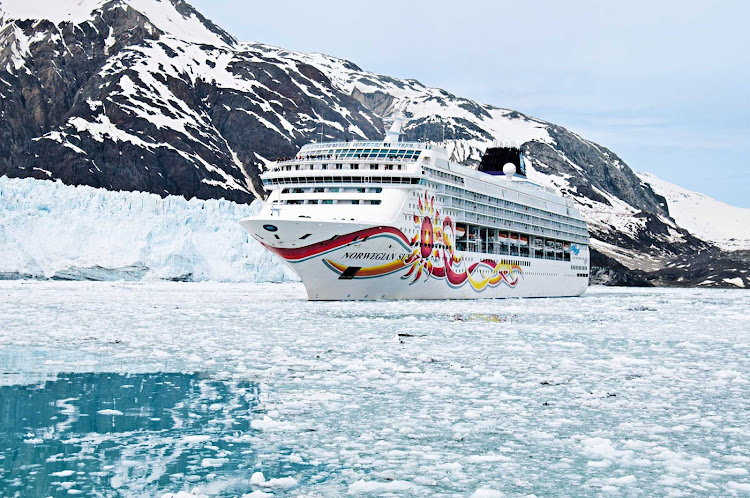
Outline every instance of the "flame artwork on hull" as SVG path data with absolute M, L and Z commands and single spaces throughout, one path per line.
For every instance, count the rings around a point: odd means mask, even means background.
M 515 288 L 523 276 L 523 270 L 519 265 L 485 259 L 472 264 L 467 268 L 462 258 L 456 254 L 454 233 L 455 227 L 449 216 L 441 219 L 439 211 L 434 207 L 434 197 L 426 192 L 418 198 L 419 215 L 414 214 L 414 224 L 420 229 L 410 241 L 409 246 L 411 252 L 406 256 L 386 264 L 360 269 L 354 278 L 371 278 L 393 273 L 408 268 L 401 278 L 409 281 L 410 285 L 433 278 L 446 280 L 451 287 L 459 287 L 467 283 L 475 290 L 479 291 L 502 284 Z M 326 265 L 334 271 L 340 274 L 346 271 L 347 266 L 325 258 Z M 403 239 L 407 239 L 403 232 L 399 232 Z

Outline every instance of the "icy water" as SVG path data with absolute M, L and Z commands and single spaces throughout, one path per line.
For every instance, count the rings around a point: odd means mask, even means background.
M 673 290 L 592 288 L 583 298 L 456 302 L 309 303 L 300 284 L 235 285 L 231 284 L 0 282 L 0 496 L 160 496 L 171 493 L 217 496 L 331 496 L 348 494 L 407 496 L 594 496 L 606 493 L 647 496 L 676 495 L 727 496 L 750 493 L 750 292 L 739 290 Z

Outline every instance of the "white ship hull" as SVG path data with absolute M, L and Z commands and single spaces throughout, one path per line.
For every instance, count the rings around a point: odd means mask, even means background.
M 300 276 L 310 300 L 351 300 L 460 299 L 580 296 L 588 287 L 588 270 L 584 274 L 570 268 L 578 260 L 588 268 L 588 246 L 573 247 L 579 253 L 570 261 L 564 261 L 472 252 L 457 252 L 446 247 L 425 252 L 406 235 L 408 226 L 379 225 L 372 223 L 303 219 L 285 219 L 278 217 L 260 217 L 242 220 L 240 225 Z M 440 239 L 448 242 L 452 227 L 448 226 Z M 265 226 L 276 227 L 274 232 L 266 230 Z

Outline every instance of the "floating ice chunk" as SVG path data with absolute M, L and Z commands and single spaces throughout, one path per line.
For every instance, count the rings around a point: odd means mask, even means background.
M 484 455 L 472 455 L 468 458 L 469 462 L 476 463 L 497 462 L 502 461 L 507 462 L 513 460 L 509 457 L 504 455 L 492 454 L 488 454 Z
M 589 457 L 593 457 L 603 459 L 613 459 L 618 456 L 619 452 L 613 444 L 611 440 L 605 438 L 595 437 L 593 438 L 584 438 L 581 442 L 583 454 Z
M 386 482 L 370 481 L 360 480 L 349 485 L 348 492 L 350 494 L 377 493 L 385 493 L 392 492 L 413 490 L 417 488 L 417 486 L 409 481 L 397 480 Z
M 480 382 L 487 383 L 503 384 L 508 382 L 507 378 L 500 373 L 496 372 L 489 376 L 485 376 L 480 378 Z
M 41 444 L 45 441 L 43 439 L 39 438 L 32 438 L 22 441 L 26 444 Z
M 242 498 L 269 498 L 273 497 L 273 494 L 258 490 L 257 490 L 250 493 L 244 494 L 243 493 Z
M 265 417 L 261 420 L 258 419 L 251 421 L 251 428 L 256 430 L 267 431 L 278 431 L 293 430 L 297 427 L 288 423 L 278 421 L 268 416 L 263 416 Z
M 733 490 L 742 492 L 746 493 L 750 493 L 750 483 L 741 483 L 733 481 L 728 482 L 728 487 Z
M 498 490 L 490 488 L 479 488 L 470 496 L 473 498 L 501 498 L 505 494 Z
M 97 412 L 98 414 L 108 416 L 121 416 L 125 414 L 122 411 L 114 409 L 102 409 Z
M 724 379 L 733 379 L 739 377 L 741 377 L 741 373 L 735 370 L 725 369 L 716 372 L 715 375 L 716 377 Z
M 60 477 L 68 477 L 74 474 L 76 472 L 72 470 L 62 470 L 64 471 L 55 472 L 50 474 L 51 476 Z
M 252 485 L 268 488 L 289 488 L 297 486 L 299 483 L 297 479 L 293 477 L 272 478 L 267 480 L 262 472 L 258 471 L 251 476 L 250 483 Z
M 619 485 L 626 484 L 628 485 L 636 483 L 636 478 L 633 474 L 621 477 L 615 478 L 608 478 L 604 481 L 610 485 Z
M 284 477 L 280 478 L 272 478 L 260 485 L 263 487 L 274 488 L 272 487 L 285 488 L 289 488 L 294 487 L 298 485 L 298 480 L 293 477 Z
M 228 458 L 204 458 L 201 463 L 201 466 L 205 468 L 211 467 L 215 468 L 221 467 L 230 461 Z
M 195 494 L 185 491 L 180 491 L 176 493 L 167 493 L 162 495 L 161 498 L 207 498 L 207 495 L 203 494 Z
M 186 443 L 198 443 L 210 441 L 210 436 L 206 435 L 187 435 L 189 436 L 184 436 L 183 439 Z
M 739 467 L 735 468 L 728 468 L 723 471 L 729 475 L 746 475 L 748 474 L 748 470 L 744 468 Z

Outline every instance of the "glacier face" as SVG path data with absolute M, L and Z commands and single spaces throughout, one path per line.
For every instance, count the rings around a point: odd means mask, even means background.
M 110 191 L 83 186 L 76 187 L 50 181 L 0 177 L 0 274 L 6 277 L 112 280 L 202 280 L 251 282 L 288 280 L 297 278 L 244 231 L 236 222 L 259 211 L 259 204 L 245 205 L 223 200 L 189 200 L 176 196 L 161 197 L 154 194 Z

